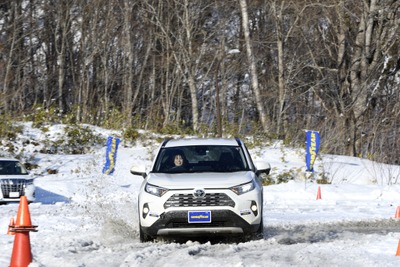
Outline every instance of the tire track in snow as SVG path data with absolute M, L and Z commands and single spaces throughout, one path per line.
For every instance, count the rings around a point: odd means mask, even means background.
M 337 239 L 346 238 L 347 233 L 356 234 L 368 235 L 373 234 L 386 235 L 392 232 L 400 232 L 400 220 L 392 219 L 381 219 L 379 220 L 357 221 L 347 221 L 323 223 L 298 224 L 292 225 L 291 224 L 279 226 L 268 226 L 264 228 L 264 239 L 275 239 L 280 244 L 285 244 L 289 245 L 301 243 L 308 243 L 329 242 Z

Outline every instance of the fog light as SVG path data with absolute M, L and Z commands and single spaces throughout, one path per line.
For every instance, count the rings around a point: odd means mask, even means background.
M 259 215 L 258 214 L 258 209 L 257 205 L 255 201 L 252 201 L 251 204 L 250 208 L 255 216 Z
M 146 202 L 143 206 L 142 213 L 143 218 L 147 218 L 146 217 L 149 212 L 149 208 L 147 203 Z

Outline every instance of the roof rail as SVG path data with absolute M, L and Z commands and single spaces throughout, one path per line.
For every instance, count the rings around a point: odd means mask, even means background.
M 165 145 L 173 138 L 168 138 L 163 141 L 161 146 L 164 147 L 165 147 Z
M 242 144 L 242 141 L 237 137 L 235 137 L 235 139 L 239 146 L 243 145 Z

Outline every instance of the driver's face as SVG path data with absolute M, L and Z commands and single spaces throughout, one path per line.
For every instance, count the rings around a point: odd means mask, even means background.
M 174 162 L 175 166 L 182 166 L 183 164 L 183 159 L 181 155 L 176 155 L 174 159 Z

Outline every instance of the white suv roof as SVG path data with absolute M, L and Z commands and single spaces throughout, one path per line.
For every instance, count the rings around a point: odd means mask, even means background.
M 217 145 L 238 146 L 238 141 L 232 138 L 194 138 L 190 139 L 172 139 L 166 142 L 164 146 L 165 147 L 173 147 L 183 146 L 204 145 Z
M 0 157 L 0 161 L 20 161 L 14 158 L 12 158 Z

